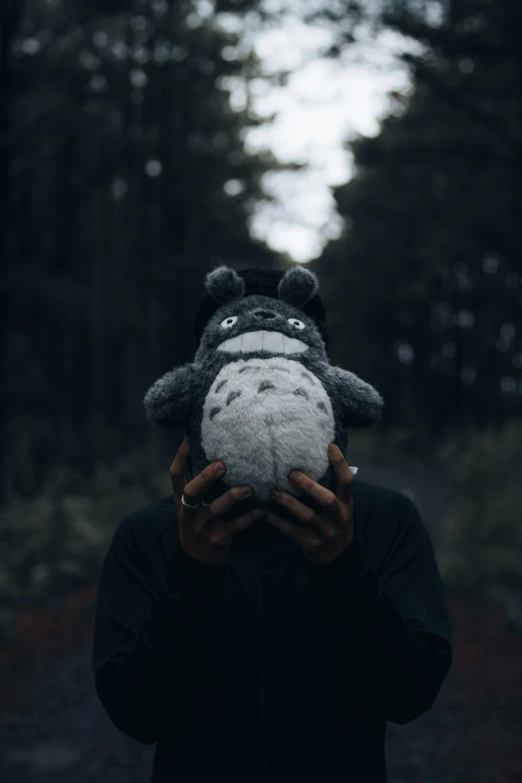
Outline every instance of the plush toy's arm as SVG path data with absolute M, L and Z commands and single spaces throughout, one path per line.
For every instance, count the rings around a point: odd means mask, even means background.
M 147 417 L 152 423 L 162 426 L 174 426 L 184 424 L 190 419 L 193 404 L 197 387 L 197 379 L 194 365 L 188 363 L 166 373 L 153 384 L 147 392 L 144 398 L 144 404 Z
M 346 426 L 361 427 L 377 423 L 380 419 L 384 400 L 374 387 L 364 381 L 354 374 L 339 367 L 330 366 L 327 373 L 326 380 L 332 404 L 337 413 Z

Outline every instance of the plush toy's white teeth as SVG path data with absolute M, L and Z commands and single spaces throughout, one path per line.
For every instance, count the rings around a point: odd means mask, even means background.
M 240 352 L 244 353 L 263 350 L 271 353 L 290 354 L 300 353 L 308 350 L 308 345 L 296 338 L 289 337 L 279 332 L 261 330 L 248 332 L 226 340 L 217 347 L 218 350 L 235 353 Z

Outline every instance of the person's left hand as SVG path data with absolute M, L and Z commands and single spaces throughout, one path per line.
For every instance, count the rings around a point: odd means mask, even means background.
M 315 567 L 329 563 L 338 557 L 351 542 L 354 534 L 352 485 L 353 475 L 341 451 L 335 444 L 331 443 L 328 449 L 328 456 L 337 477 L 337 494 L 318 484 L 300 471 L 293 471 L 288 475 L 292 485 L 306 493 L 321 506 L 321 511 L 317 513 L 285 491 L 272 490 L 271 497 L 290 511 L 304 525 L 295 525 L 268 511 L 265 518 L 269 523 L 294 539 L 300 545 L 306 562 Z

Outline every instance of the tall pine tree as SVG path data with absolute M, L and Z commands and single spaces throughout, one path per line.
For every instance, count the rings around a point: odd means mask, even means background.
M 388 400 L 385 424 L 399 423 L 439 431 L 446 427 L 499 423 L 522 409 L 522 344 L 520 334 L 522 255 L 521 215 L 522 209 L 522 93 L 520 89 L 522 9 L 510 0 L 451 0 L 439 22 L 425 17 L 426 4 L 388 2 L 381 22 L 421 45 L 419 55 L 404 54 L 414 81 L 409 96 L 395 96 L 395 105 L 376 138 L 361 138 L 352 145 L 356 176 L 335 192 L 338 209 L 346 221 L 343 236 L 330 244 L 314 264 L 322 276 L 335 332 L 333 352 L 374 381 Z
M 260 181 L 265 172 L 286 167 L 267 154 L 249 155 L 245 150 L 244 131 L 262 122 L 245 102 L 243 108 L 231 107 L 230 90 L 240 91 L 257 72 L 256 57 L 242 49 L 240 34 L 226 28 L 219 13 L 232 9 L 191 0 L 69 3 L 29 0 L 11 45 L 12 58 L 9 126 L 12 217 L 7 261 L 16 272 L 11 281 L 6 366 L 8 419 L 9 485 L 26 494 L 38 491 L 46 467 L 64 461 L 88 471 L 99 454 L 115 457 L 146 433 L 141 396 L 155 376 L 189 357 L 192 348 L 190 328 L 205 272 L 223 260 L 236 266 L 284 264 L 266 245 L 250 237 L 248 224 L 255 205 L 265 197 Z M 257 8 L 256 0 L 242 3 L 242 11 Z

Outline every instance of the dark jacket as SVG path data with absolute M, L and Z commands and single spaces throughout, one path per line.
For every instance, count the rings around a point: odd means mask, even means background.
M 123 520 L 113 538 L 101 576 L 96 612 L 93 664 L 97 694 L 114 724 L 123 732 L 143 744 L 157 743 L 152 783 L 207 783 L 212 778 L 234 783 L 384 783 L 386 779 L 384 747 L 386 721 L 403 724 L 412 721 L 432 706 L 452 662 L 451 629 L 431 540 L 414 503 L 404 494 L 353 480 L 355 538 L 334 562 L 311 570 L 304 561 L 297 543 L 264 521 L 245 531 L 234 541 L 228 565 L 221 568 L 205 565 L 188 556 L 179 543 L 173 496 L 154 502 Z

